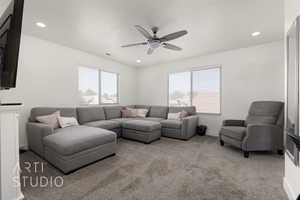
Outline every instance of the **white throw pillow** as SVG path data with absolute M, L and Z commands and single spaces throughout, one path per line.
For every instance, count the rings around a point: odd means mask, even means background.
M 60 117 L 60 111 L 57 111 L 49 115 L 39 116 L 36 117 L 36 119 L 37 121 L 48 125 L 54 128 L 54 129 L 59 128 L 58 118 Z
M 77 126 L 79 125 L 77 119 L 73 117 L 59 117 L 58 119 L 60 127 L 63 128 L 71 126 Z
M 146 109 L 136 109 L 137 111 L 137 117 L 140 117 L 145 118 L 148 112 L 148 110 Z
M 168 119 L 173 120 L 180 120 L 181 118 L 181 112 L 177 112 L 179 113 L 168 113 Z

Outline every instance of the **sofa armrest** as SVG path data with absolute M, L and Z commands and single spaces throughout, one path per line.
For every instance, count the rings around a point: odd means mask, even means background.
M 243 141 L 242 148 L 242 149 L 248 151 L 259 151 L 278 150 L 282 150 L 283 148 L 283 128 L 279 126 L 275 125 L 263 124 L 252 124 L 247 126 L 246 136 L 245 137 Z
M 197 128 L 199 119 L 198 115 L 191 115 L 193 116 L 189 116 L 182 119 L 182 128 L 181 132 L 182 136 L 184 139 L 188 139 L 195 135 L 196 133 Z
M 245 127 L 245 120 L 234 120 L 230 119 L 232 120 L 224 120 L 223 122 L 223 126 L 238 126 Z
M 43 138 L 49 135 L 53 134 L 54 130 L 53 127 L 51 127 L 45 124 L 33 122 L 28 122 L 27 125 L 27 133 L 29 148 L 36 153 L 43 157 L 44 157 L 44 151 Z

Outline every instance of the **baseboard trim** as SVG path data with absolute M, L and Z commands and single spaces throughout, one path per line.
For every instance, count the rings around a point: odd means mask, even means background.
M 206 135 L 216 137 L 220 136 L 218 135 L 217 135 L 210 131 L 208 131 L 207 130 Z
M 296 194 L 295 193 L 288 182 L 285 176 L 283 179 L 283 187 L 287 195 L 289 200 L 296 200 L 297 198 Z
M 20 145 L 19 148 L 21 150 L 25 150 L 25 151 L 29 150 L 28 146 L 26 145 Z

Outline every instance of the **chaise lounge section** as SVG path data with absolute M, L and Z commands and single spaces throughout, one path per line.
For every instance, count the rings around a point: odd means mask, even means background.
M 114 132 L 105 129 L 86 126 L 74 126 L 63 128 L 54 129 L 51 127 L 36 121 L 36 117 L 39 116 L 48 115 L 56 111 L 60 111 L 61 116 L 66 117 L 73 117 L 77 119 L 77 113 L 76 108 L 56 108 L 41 107 L 31 109 L 31 115 L 28 123 L 27 124 L 27 131 L 29 147 L 31 150 L 46 160 L 66 174 L 86 165 L 96 161 L 115 154 L 116 148 L 116 140 L 117 136 Z

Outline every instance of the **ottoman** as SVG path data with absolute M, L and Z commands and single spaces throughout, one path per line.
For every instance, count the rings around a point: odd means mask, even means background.
M 124 122 L 123 125 L 123 130 L 122 137 L 128 139 L 134 140 L 142 142 L 146 144 L 149 144 L 154 141 L 160 139 L 161 133 L 161 124 L 158 122 L 142 120 L 129 120 L 131 121 Z

